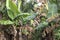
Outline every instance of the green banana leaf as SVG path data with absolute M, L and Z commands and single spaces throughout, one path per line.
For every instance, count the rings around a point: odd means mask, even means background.
M 12 20 L 17 16 L 20 14 L 20 13 L 17 6 L 14 2 L 11 1 L 13 0 L 6 0 L 6 6 L 8 15 Z

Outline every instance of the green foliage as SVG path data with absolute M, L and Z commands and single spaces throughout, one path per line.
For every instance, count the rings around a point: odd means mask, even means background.
M 60 40 L 60 26 L 54 30 L 54 36 L 55 40 Z
M 31 20 L 35 18 L 35 17 L 39 14 L 31 13 L 31 15 L 23 19 L 26 20 Z
M 22 4 L 21 1 L 22 0 L 18 0 L 18 4 L 17 5 L 11 0 L 6 0 L 6 6 L 7 10 L 6 8 L 7 13 L 6 11 L 8 17 L 10 18 L 12 22 L 15 22 L 13 23 L 18 25 L 19 24 L 19 20 L 24 19 L 22 20 L 23 24 L 25 24 L 23 23 L 27 21 L 29 17 L 28 16 L 32 15 L 32 16 L 30 19 L 31 21 L 31 18 L 34 19 L 32 18 L 33 16 L 34 15 L 36 15 L 31 13 L 25 12 L 23 13 L 20 9 Z M 4 23 L 6 20 L 3 22 L 3 25 L 9 25 L 6 23 Z M 25 18 L 27 20 L 24 21 L 24 20 Z M 2 23 L 1 21 L 0 25 Z M 28 10 L 29 10 L 29 9 L 28 8 Z M 34 17 L 35 17 L 36 16 L 34 16 Z M 4 20 L 4 19 L 3 18 L 3 20 Z
M 57 15 L 57 5 L 54 3 L 51 4 L 51 2 L 48 2 L 48 12 L 47 17 L 50 18 L 48 17 L 52 17 L 56 15 Z
M 8 19 L 7 18 L 5 19 L 5 16 L 3 18 L 2 20 L 0 20 L 0 23 L 1 25 L 15 25 L 16 27 L 17 25 L 21 25 L 21 24 L 27 24 L 28 22 L 31 22 L 31 24 L 28 24 L 29 25 L 31 26 L 34 23 L 34 20 L 35 20 L 36 16 L 41 15 L 36 13 L 34 13 L 34 11 L 32 9 L 35 9 L 33 8 L 34 5 L 32 4 L 32 0 L 31 1 L 27 3 L 27 2 L 24 1 L 24 0 L 18 0 L 18 2 L 17 5 L 12 0 L 6 0 L 6 5 L 4 4 L 0 7 L 1 8 L 0 11 L 3 11 L 4 6 L 6 6 L 7 9 L 6 10 L 7 12 L 6 13 L 4 12 L 3 14 L 5 13 L 5 15 L 7 15 Z M 50 23 L 46 22 L 46 19 L 45 16 L 43 17 L 41 19 L 39 18 L 39 20 L 41 20 L 41 22 L 39 23 L 39 25 L 37 25 L 37 27 L 34 27 L 34 29 L 33 30 L 36 31 L 33 33 L 33 40 L 41 40 L 40 36 L 41 37 L 41 33 L 43 29 L 50 25 L 48 25 Z M 49 2 L 48 2 L 48 13 L 47 10 L 43 9 L 43 12 L 45 12 L 47 16 L 47 19 L 54 16 L 57 15 L 57 5 L 56 5 L 56 0 L 49 0 Z M 25 29 L 22 30 L 23 33 L 26 34 L 26 35 L 29 34 L 26 29 Z M 39 7 L 38 8 L 37 7 L 35 11 L 37 10 L 37 11 L 40 11 L 40 9 L 38 10 Z M 41 14 L 43 13 L 40 12 Z M 59 32 L 58 35 L 60 34 Z M 52 22 L 51 24 L 53 24 Z M 23 1 L 24 1 L 24 4 Z M 20 21 L 22 21 L 20 22 Z M 46 12 L 45 11 L 46 11 Z M 38 20 L 38 19 L 37 20 Z M 23 26 L 23 25 L 22 25 Z
M 48 22 L 42 22 L 34 29 L 41 30 L 46 27 L 48 26 Z
M 33 0 L 32 1 L 30 0 L 31 1 L 27 2 L 29 0 L 22 0 L 22 3 L 21 8 L 22 12 L 31 12 L 32 8 L 33 10 L 33 6 L 32 2 Z
M 43 34 L 41 34 L 42 32 L 42 30 L 49 26 L 49 25 L 48 21 L 47 23 L 46 20 L 41 20 L 44 21 L 40 23 L 35 29 L 36 30 L 33 35 L 33 40 L 41 40 L 41 36 L 39 36 Z M 46 15 L 47 15 L 47 19 L 51 17 L 53 17 L 57 15 L 58 14 L 57 11 L 58 10 L 57 7 L 56 2 L 55 4 L 56 0 L 55 1 L 53 0 L 49 0 L 48 3 L 48 11 Z M 54 25 L 55 23 L 52 22 L 52 23 L 50 23 L 51 25 L 53 23 Z M 39 37 L 40 37 L 40 38 L 39 39 Z
M 17 4 L 15 4 L 10 0 L 6 0 L 6 4 L 8 15 L 12 20 L 18 15 L 21 13 L 18 11 L 18 7 L 15 5 Z
M 58 13 L 60 13 L 60 0 L 57 0 L 57 1 Z
M 3 9 L 4 11 L 5 3 L 5 2 L 0 1 L 0 11 L 1 13 Z
M 48 26 L 48 22 L 42 22 L 35 28 L 35 32 L 33 34 L 33 40 L 41 40 L 42 30 Z
M 51 4 L 52 3 L 57 3 L 57 0 L 49 0 Z
M 0 24 L 3 25 L 10 25 L 15 23 L 9 20 L 0 20 Z
M 16 4 L 13 4 L 15 3 L 10 0 L 7 0 L 6 3 L 7 10 L 8 14 L 9 17 L 13 20 L 18 17 L 21 16 L 19 17 L 23 16 L 24 17 L 29 15 L 29 13 L 23 13 L 19 10 L 17 9 L 21 8 L 20 7 L 18 3 L 19 8 L 18 8 Z M 21 3 L 20 2 L 20 4 L 21 4 Z

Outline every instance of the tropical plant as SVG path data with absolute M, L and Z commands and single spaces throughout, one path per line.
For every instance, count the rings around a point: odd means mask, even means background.
M 1 13 L 0 25 L 9 26 L 9 28 L 8 26 L 6 30 L 3 31 L 6 32 L 11 35 L 14 35 L 12 37 L 15 39 L 16 36 L 19 35 L 19 40 L 20 40 L 24 39 L 21 37 L 27 36 L 27 40 L 29 40 L 30 37 L 30 40 L 46 40 L 44 39 L 48 40 L 48 39 L 49 36 L 46 36 L 53 33 L 50 33 L 54 31 L 50 31 L 53 30 L 54 30 L 56 26 L 53 25 L 57 24 L 57 22 L 59 23 L 60 21 L 57 21 L 58 20 L 60 17 L 59 18 L 60 14 L 58 13 L 59 7 L 58 9 L 59 4 L 58 6 L 58 1 L 56 0 L 47 0 L 49 1 L 45 0 L 40 0 L 42 1 L 38 0 L 7 0 L 3 1 L 1 0 L 0 3 L 0 15 Z M 59 30 L 57 30 L 58 28 L 53 32 L 57 33 L 58 35 L 54 34 L 55 37 L 53 37 L 58 39 L 56 40 L 59 40 L 59 38 L 57 38 L 57 36 L 60 37 L 59 34 Z M 24 40 L 26 40 L 25 38 Z

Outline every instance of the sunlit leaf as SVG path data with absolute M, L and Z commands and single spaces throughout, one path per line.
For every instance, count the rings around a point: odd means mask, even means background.
M 0 24 L 3 25 L 8 25 L 13 24 L 15 23 L 9 20 L 0 20 Z
M 20 11 L 19 13 L 18 9 L 17 5 L 10 0 L 6 0 L 6 4 L 8 16 L 13 20 L 18 14 L 20 14 Z

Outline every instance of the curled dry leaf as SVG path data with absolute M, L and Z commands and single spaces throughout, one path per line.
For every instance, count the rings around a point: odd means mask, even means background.
M 30 32 L 33 32 L 33 28 L 27 25 L 26 26 L 25 28 Z

